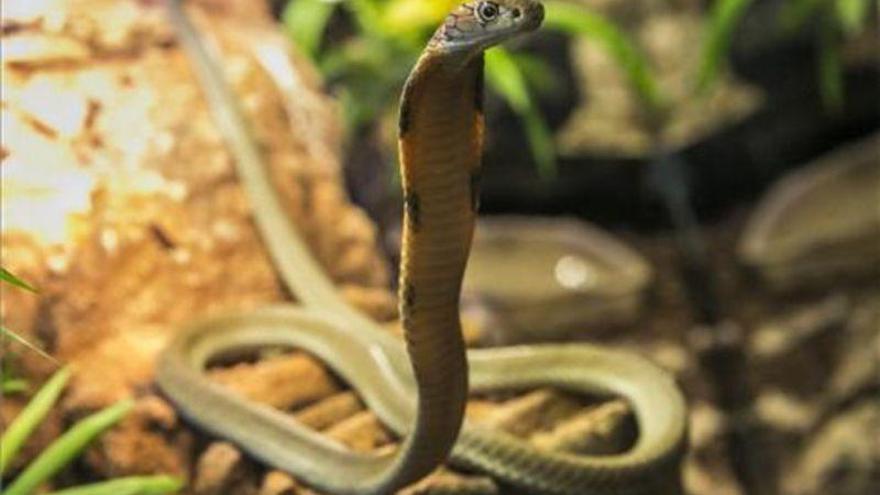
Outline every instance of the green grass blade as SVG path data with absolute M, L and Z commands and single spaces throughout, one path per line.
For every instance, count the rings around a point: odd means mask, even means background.
M 551 177 L 556 173 L 555 149 L 551 133 L 543 119 L 532 103 L 531 97 L 523 74 L 510 53 L 502 48 L 498 47 L 485 52 L 485 72 L 488 83 L 510 106 L 523 122 L 529 144 L 541 177 Z
M 13 378 L 11 379 L 4 379 L 0 385 L 0 389 L 3 395 L 19 393 L 28 390 L 28 382 L 23 379 Z
M 843 71 L 840 56 L 840 45 L 835 27 L 830 19 L 823 19 L 819 41 L 819 85 L 822 101 L 827 112 L 838 112 L 843 108 L 844 96 Z
M 487 80 L 493 89 L 503 97 L 513 110 L 519 113 L 531 106 L 531 101 L 528 89 L 523 75 L 516 63 L 507 51 L 500 47 L 489 50 L 485 53 L 485 73 Z
M 326 27 L 331 15 L 337 4 L 326 0 L 293 0 L 288 3 L 282 14 L 282 21 L 289 34 L 296 44 L 306 53 L 314 59 L 318 52 Z
M 516 52 L 511 54 L 524 76 L 527 84 L 529 88 L 541 95 L 549 95 L 558 94 L 564 90 L 564 84 L 559 76 L 558 71 L 543 58 L 532 54 L 521 52 Z
M 545 13 L 544 27 L 571 35 L 585 37 L 596 41 L 623 68 L 632 87 L 643 102 L 653 110 L 659 110 L 665 105 L 649 65 L 643 54 L 626 34 L 605 17 L 590 11 L 581 6 L 555 1 L 545 3 Z
M 179 491 L 183 485 L 182 481 L 169 476 L 160 475 L 156 476 L 135 476 L 122 478 L 64 489 L 57 491 L 51 492 L 47 495 L 162 495 Z
M 0 267 L 0 280 L 1 280 L 15 286 L 35 293 L 38 292 L 37 289 L 20 279 L 4 268 Z
M 57 360 L 35 345 L 14 332 L 5 328 L 4 326 L 0 325 L 0 343 L 4 339 L 8 338 L 21 344 L 40 355 L 44 358 L 56 363 L 57 363 Z
M 387 32 L 384 27 L 381 16 L 380 6 L 372 0 L 347 0 L 341 4 L 350 13 L 361 32 L 368 36 L 381 39 L 386 39 L 395 34 Z
M 6 469 L 24 444 L 30 435 L 46 417 L 68 382 L 71 373 L 69 368 L 65 367 L 55 373 L 40 389 L 16 418 L 10 424 L 0 439 L 0 474 L 4 473 Z
M 546 179 L 556 178 L 557 170 L 555 147 L 552 134 L 549 128 L 540 113 L 531 106 L 521 117 L 525 125 L 526 135 L 534 158 L 538 167 L 538 171 L 541 178 Z
M 734 30 L 753 0 L 715 0 L 710 15 L 709 23 L 699 60 L 696 86 L 698 93 L 705 93 L 717 79 L 721 68 L 728 52 Z
M 41 484 L 53 476 L 78 456 L 96 437 L 115 424 L 130 411 L 134 404 L 133 400 L 123 400 L 87 417 L 79 422 L 50 445 L 14 480 L 4 493 L 8 495 L 29 495 Z

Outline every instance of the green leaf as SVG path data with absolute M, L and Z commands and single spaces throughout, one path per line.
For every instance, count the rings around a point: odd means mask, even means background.
M 184 486 L 181 481 L 172 477 L 159 475 L 157 476 L 135 476 L 122 478 L 64 489 L 52 492 L 47 495 L 162 495 L 179 491 Z
M 17 277 L 8 271 L 4 268 L 0 267 L 0 280 L 23 289 L 36 293 L 37 289 L 28 284 Z
M 554 176 L 556 171 L 555 154 L 555 149 L 551 133 L 542 117 L 532 103 L 531 97 L 522 72 L 509 52 L 499 46 L 485 52 L 485 72 L 488 83 L 510 106 L 523 122 L 531 150 L 540 174 L 545 178 Z
M 711 11 L 709 23 L 699 60 L 696 86 L 698 93 L 705 93 L 717 79 L 722 63 L 728 53 L 733 32 L 745 12 L 753 0 L 715 0 Z
M 300 48 L 314 59 L 317 55 L 327 24 L 333 11 L 338 4 L 327 0 L 294 0 L 287 3 L 281 18 L 290 36 Z
M 106 430 L 114 425 L 128 413 L 134 405 L 134 400 L 123 400 L 87 417 L 79 422 L 50 445 L 9 485 L 4 493 L 8 495 L 29 495 L 41 484 L 52 477 L 74 459 L 98 436 Z
M 545 13 L 544 27 L 577 36 L 583 36 L 598 42 L 615 61 L 623 68 L 632 87 L 643 102 L 652 110 L 660 110 L 665 105 L 649 66 L 643 54 L 626 34 L 606 18 L 577 5 L 553 1 L 545 3 Z
M 365 125 L 375 121 L 394 102 L 407 75 L 408 68 L 418 56 L 418 50 L 411 50 L 406 46 L 374 38 L 362 37 L 351 39 L 322 53 L 320 66 L 321 70 L 339 97 L 349 132 L 359 130 Z
M 0 343 L 3 339 L 8 338 L 19 343 L 19 344 L 23 345 L 44 358 L 57 363 L 57 360 L 35 345 L 14 332 L 0 325 Z
M 860 32 L 866 24 L 871 11 L 870 6 L 872 0 L 836 0 L 835 4 L 837 17 L 844 33 L 850 36 L 854 35 Z
M 0 439 L 0 474 L 4 473 L 29 436 L 46 417 L 63 390 L 70 376 L 70 369 L 65 367 L 55 373 L 39 390 L 15 419 L 10 424 Z

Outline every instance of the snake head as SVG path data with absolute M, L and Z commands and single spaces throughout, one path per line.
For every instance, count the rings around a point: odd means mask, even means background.
M 519 34 L 537 29 L 543 20 L 544 12 L 542 4 L 535 0 L 475 0 L 464 3 L 451 12 L 432 38 L 432 44 L 438 49 L 452 53 L 476 53 L 506 40 Z

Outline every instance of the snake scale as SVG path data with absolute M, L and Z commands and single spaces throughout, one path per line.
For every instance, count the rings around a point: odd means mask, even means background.
M 672 378 L 652 364 L 634 355 L 584 344 L 536 345 L 465 351 L 458 312 L 459 293 L 476 218 L 483 125 L 482 105 L 483 49 L 540 26 L 544 8 L 534 0 L 473 0 L 454 9 L 430 40 L 407 81 L 401 100 L 399 148 L 405 205 L 399 299 L 406 345 L 343 300 L 287 217 L 242 114 L 211 53 L 201 41 L 178 0 L 168 0 L 171 20 L 200 80 L 218 126 L 234 156 L 238 175 L 252 203 L 256 225 L 282 279 L 298 302 L 194 321 L 177 334 L 160 356 L 156 378 L 162 390 L 188 419 L 210 433 L 231 440 L 260 461 L 291 473 L 313 487 L 334 494 L 389 494 L 427 475 L 442 462 L 491 475 L 504 484 L 535 493 L 583 495 L 666 493 L 669 479 L 676 479 L 686 431 L 684 400 Z M 405 440 L 393 453 L 355 454 L 273 408 L 252 403 L 205 379 L 203 370 L 212 357 L 223 353 L 267 346 L 297 347 L 319 358 L 350 384 L 385 424 Z M 627 453 L 605 456 L 584 456 L 539 450 L 510 434 L 462 421 L 469 383 L 471 392 L 553 386 L 579 393 L 624 397 L 635 412 L 640 437 Z

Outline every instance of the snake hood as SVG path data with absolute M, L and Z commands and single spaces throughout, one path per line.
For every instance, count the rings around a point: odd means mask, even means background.
M 272 182 L 265 158 L 219 68 L 177 0 L 166 3 L 175 30 L 203 85 L 217 125 L 234 154 L 237 173 L 253 207 L 255 224 L 275 262 L 280 278 L 299 302 L 195 322 L 175 335 L 157 365 L 157 382 L 184 415 L 207 431 L 230 440 L 256 458 L 324 492 L 342 495 L 388 495 L 428 474 L 450 455 L 452 463 L 468 470 L 487 473 L 509 485 L 534 493 L 561 495 L 671 494 L 670 482 L 678 483 L 677 472 L 686 438 L 686 405 L 672 378 L 642 358 L 580 344 L 548 345 L 466 351 L 463 339 L 459 311 L 460 290 L 476 219 L 483 129 L 482 102 L 483 49 L 538 27 L 544 12 L 537 0 L 473 0 L 457 8 L 439 29 L 410 74 L 401 99 L 399 147 L 404 203 L 399 286 L 405 345 L 345 301 L 292 222 Z M 296 347 L 322 359 L 351 385 L 369 408 L 404 440 L 400 448 L 373 455 L 352 452 L 279 411 L 251 403 L 231 391 L 205 380 L 204 370 L 213 356 L 264 347 Z M 560 387 L 576 393 L 619 394 L 631 404 L 638 423 L 639 438 L 628 452 L 607 456 L 582 456 L 538 449 L 509 433 L 462 423 L 470 384 L 475 392 Z
M 518 34 L 537 29 L 543 20 L 544 10 L 543 5 L 534 0 L 478 0 L 464 3 L 452 11 L 435 33 L 429 44 L 433 48 L 450 53 L 476 54 L 489 47 L 502 42 Z

